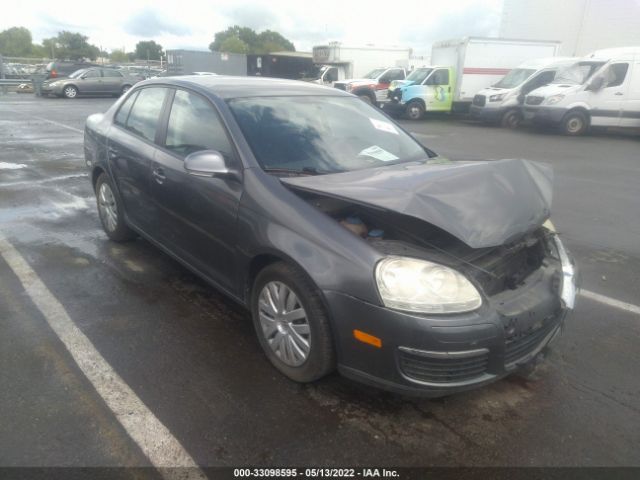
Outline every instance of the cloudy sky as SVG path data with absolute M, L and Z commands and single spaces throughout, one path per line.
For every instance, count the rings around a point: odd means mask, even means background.
M 124 47 L 130 51 L 139 40 L 154 39 L 166 48 L 185 48 L 206 49 L 213 38 L 215 32 L 234 24 L 251 27 L 257 30 L 270 29 L 278 31 L 293 42 L 298 50 L 310 50 L 313 45 L 333 40 L 357 44 L 408 45 L 418 52 L 425 51 L 433 41 L 468 35 L 497 35 L 502 0 L 405 0 L 397 2 L 376 2 L 357 0 L 322 0 L 313 2 L 306 0 L 178 0 L 110 0 L 98 2 L 83 0 L 67 0 L 62 3 L 49 0 L 28 0 L 24 3 L 10 2 L 3 7 L 0 17 L 0 30 L 14 26 L 23 26 L 30 29 L 36 42 L 54 35 L 61 30 L 78 31 L 90 37 L 90 42 L 107 50 Z

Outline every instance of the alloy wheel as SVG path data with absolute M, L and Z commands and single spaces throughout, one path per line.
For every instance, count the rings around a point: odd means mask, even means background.
M 98 208 L 100 216 L 106 229 L 111 232 L 115 231 L 117 227 L 117 221 L 118 217 L 116 199 L 108 183 L 104 182 L 100 186 L 98 193 Z

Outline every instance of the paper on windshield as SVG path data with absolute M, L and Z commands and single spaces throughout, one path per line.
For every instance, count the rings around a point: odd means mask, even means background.
M 367 148 L 358 153 L 359 156 L 368 156 L 384 162 L 398 160 L 398 157 L 376 145 Z
M 372 118 L 369 118 L 372 124 L 376 129 L 390 133 L 396 134 L 397 135 L 399 134 L 395 127 L 390 123 Z

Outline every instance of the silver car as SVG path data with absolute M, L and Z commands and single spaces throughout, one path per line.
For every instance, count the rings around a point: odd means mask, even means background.
M 75 71 L 67 77 L 63 77 L 53 78 L 45 81 L 42 86 L 42 95 L 54 95 L 69 98 L 75 98 L 79 95 L 98 95 L 109 94 L 118 96 L 124 94 L 136 83 L 142 79 L 137 76 L 129 75 L 118 70 L 109 68 L 94 67 Z

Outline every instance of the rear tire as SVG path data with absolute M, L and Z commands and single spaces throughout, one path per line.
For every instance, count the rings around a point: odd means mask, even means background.
M 110 178 L 105 173 L 101 173 L 97 179 L 95 189 L 99 217 L 104 231 L 111 240 L 118 242 L 123 242 L 131 240 L 135 237 L 135 233 L 125 224 L 123 209 L 115 192 L 115 189 Z
M 335 356 L 331 331 L 328 316 L 317 288 L 299 268 L 282 262 L 278 262 L 269 265 L 258 274 L 253 285 L 251 300 L 251 311 L 256 334 L 266 356 L 278 370 L 293 381 L 305 383 L 314 381 L 333 371 L 335 367 Z M 286 313 L 293 312 L 304 313 L 304 318 L 297 318 L 293 321 L 287 320 Z M 302 342 L 297 333 L 304 337 Z M 296 346 L 303 347 L 296 350 Z
M 501 120 L 501 126 L 504 128 L 515 129 L 519 127 L 522 121 L 522 116 L 520 112 L 515 109 L 511 109 L 504 113 Z
M 411 101 L 406 107 L 406 115 L 408 119 L 416 121 L 422 119 L 425 113 L 425 109 L 422 103 L 418 101 Z
M 561 123 L 562 132 L 566 135 L 573 136 L 579 136 L 584 134 L 588 130 L 589 124 L 587 115 L 581 111 L 569 111 L 564 117 Z

